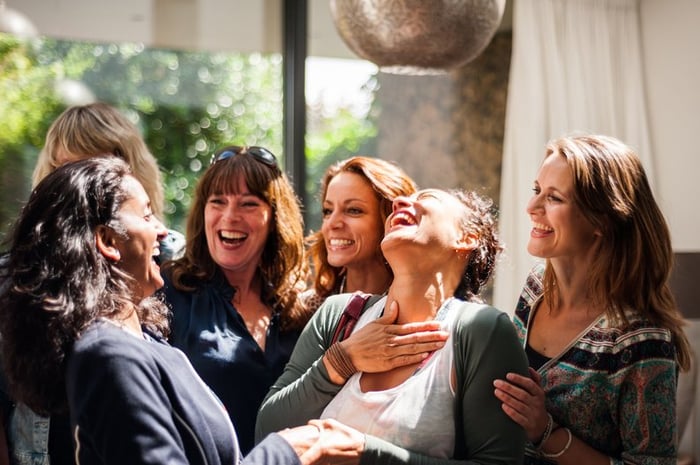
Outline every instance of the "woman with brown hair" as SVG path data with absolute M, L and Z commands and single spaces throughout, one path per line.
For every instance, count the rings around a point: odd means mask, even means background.
M 303 295 L 311 309 L 315 310 L 331 294 L 360 291 L 377 294 L 385 293 L 394 276 L 380 249 L 380 243 L 384 235 L 384 223 L 391 211 L 391 205 L 394 198 L 413 194 L 417 190 L 414 181 L 400 168 L 390 161 L 362 156 L 356 156 L 330 165 L 321 182 L 320 196 L 323 219 L 321 229 L 307 236 L 308 250 L 314 272 L 313 287 Z
M 677 451 L 675 398 L 678 371 L 690 368 L 691 349 L 682 328 L 684 324 L 668 285 L 673 257 L 669 229 L 652 192 L 639 157 L 630 147 L 611 137 L 598 135 L 579 135 L 555 139 L 549 143 L 526 210 L 532 222 L 528 252 L 545 260 L 530 273 L 517 306 L 514 320 L 529 359 L 530 377 L 513 374 L 495 381 L 496 395 L 503 403 L 504 412 L 525 428 L 529 441 L 525 464 L 609 464 L 638 463 L 675 464 Z
M 298 297 L 305 285 L 308 269 L 303 240 L 303 221 L 298 200 L 288 179 L 278 166 L 275 156 L 265 148 L 230 146 L 219 150 L 213 155 L 211 164 L 198 181 L 187 222 L 186 247 L 184 258 L 164 264 L 165 298 L 172 308 L 172 344 L 184 351 L 202 378 L 222 400 L 238 432 L 241 448 L 245 453 L 252 448 L 256 412 L 268 389 L 281 373 L 310 314 Z

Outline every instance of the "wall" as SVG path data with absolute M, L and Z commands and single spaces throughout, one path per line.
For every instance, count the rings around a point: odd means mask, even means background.
M 700 252 L 700 211 L 695 203 L 700 197 L 700 184 L 698 177 L 700 170 L 700 145 L 694 140 L 700 133 L 700 89 L 700 54 L 697 48 L 700 43 L 700 29 L 697 25 L 700 15 L 700 0 L 642 0 L 642 39 L 646 73 L 652 142 L 657 162 L 656 166 L 657 192 L 670 224 L 675 250 L 685 252 Z
M 697 49 L 700 39 L 700 30 L 697 26 L 697 21 L 700 17 L 700 0 L 641 0 L 642 37 L 652 144 L 656 161 L 656 189 L 659 200 L 670 225 L 674 249 L 677 253 L 672 285 L 682 311 L 687 316 L 700 319 L 700 287 L 697 282 L 700 265 L 700 208 L 696 205 L 700 195 L 700 145 L 694 140 L 700 133 L 700 90 L 700 54 Z

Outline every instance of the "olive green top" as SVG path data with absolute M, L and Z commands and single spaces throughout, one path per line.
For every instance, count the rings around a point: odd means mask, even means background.
M 494 395 L 493 380 L 505 378 L 506 373 L 513 372 L 528 376 L 527 358 L 516 334 L 514 326 L 506 314 L 490 306 L 460 301 L 462 307 L 453 331 L 454 357 L 457 380 L 455 410 L 456 445 L 454 459 L 441 459 L 420 454 L 401 448 L 374 436 L 366 436 L 365 450 L 360 461 L 360 465 L 430 464 L 522 464 L 526 438 L 524 430 L 503 412 L 500 401 Z M 311 419 L 318 418 L 325 407 L 342 386 L 332 383 L 321 359 L 330 344 L 335 328 L 351 294 L 340 294 L 329 297 L 314 315 L 302 333 L 283 373 L 273 385 L 259 410 L 256 427 L 256 440 L 261 440 L 268 433 L 304 424 Z M 372 296 L 365 307 L 373 305 L 381 296 Z

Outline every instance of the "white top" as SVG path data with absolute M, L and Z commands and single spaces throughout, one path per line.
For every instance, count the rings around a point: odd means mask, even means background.
M 434 352 L 428 361 L 412 376 L 398 386 L 382 391 L 362 392 L 360 385 L 361 373 L 355 373 L 326 407 L 321 418 L 333 418 L 365 433 L 381 438 L 401 447 L 434 457 L 449 458 L 453 455 L 455 442 L 454 413 L 455 394 L 450 382 L 453 363 L 452 326 L 457 312 L 450 308 L 451 298 L 443 304 L 438 314 L 444 330 L 449 331 L 450 335 L 443 348 Z M 365 311 L 356 324 L 354 331 L 379 317 L 386 303 L 386 296 Z

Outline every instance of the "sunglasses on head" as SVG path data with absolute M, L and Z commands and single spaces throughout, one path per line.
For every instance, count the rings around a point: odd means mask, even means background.
M 264 147 L 254 146 L 229 146 L 212 155 L 211 164 L 228 159 L 237 155 L 244 153 L 250 154 L 256 160 L 270 167 L 278 168 L 276 156 Z

